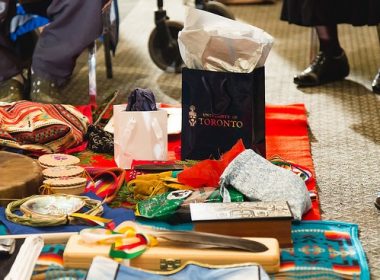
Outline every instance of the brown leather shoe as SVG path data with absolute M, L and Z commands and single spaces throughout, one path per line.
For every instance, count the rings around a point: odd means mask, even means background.
M 22 83 L 14 79 L 10 79 L 0 82 L 0 102 L 13 102 L 18 101 L 24 99 L 23 95 L 24 87 Z
M 51 104 L 62 104 L 64 103 L 64 99 L 62 95 L 59 87 L 57 86 L 55 82 L 45 79 L 34 74 L 32 74 L 31 81 L 31 85 L 30 96 L 32 101 L 35 102 Z
M 379 191 L 377 198 L 375 200 L 374 204 L 376 208 L 380 210 L 380 193 Z
M 374 92 L 378 94 L 380 94 L 380 68 L 379 71 L 375 77 L 372 83 L 372 87 L 373 91 Z
M 350 70 L 348 60 L 343 50 L 341 55 L 337 57 L 330 57 L 326 56 L 323 52 L 319 52 L 311 64 L 300 74 L 294 77 L 294 83 L 300 86 L 315 86 L 323 84 L 330 82 L 344 79 L 348 75 Z

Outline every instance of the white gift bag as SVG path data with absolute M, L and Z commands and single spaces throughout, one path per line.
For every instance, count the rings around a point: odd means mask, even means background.
M 114 127 L 114 158 L 116 163 L 119 168 L 130 169 L 133 160 L 156 160 L 163 161 L 167 160 L 167 146 L 168 142 L 167 125 L 167 112 L 163 110 L 153 111 L 125 111 L 126 107 L 125 105 L 113 105 Z

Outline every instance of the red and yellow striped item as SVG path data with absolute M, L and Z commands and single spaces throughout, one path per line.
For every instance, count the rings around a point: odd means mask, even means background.
M 115 167 L 115 168 L 88 167 L 87 167 L 85 169 L 89 179 L 86 186 L 85 191 L 87 192 L 91 192 L 95 193 L 98 197 L 102 198 L 105 203 L 108 203 L 112 201 L 116 195 L 118 191 L 125 181 L 126 171 L 123 169 Z

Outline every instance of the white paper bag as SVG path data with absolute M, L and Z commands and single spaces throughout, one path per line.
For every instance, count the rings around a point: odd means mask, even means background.
M 163 161 L 167 160 L 167 145 L 168 141 L 167 132 L 167 112 L 163 110 L 153 111 L 125 111 L 126 107 L 125 105 L 113 105 L 114 127 L 114 156 L 116 164 L 119 168 L 130 169 L 133 160 L 156 160 Z

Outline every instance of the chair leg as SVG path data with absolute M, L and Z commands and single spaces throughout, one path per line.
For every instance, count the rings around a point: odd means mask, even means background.
M 88 72 L 89 82 L 89 86 L 90 106 L 96 107 L 97 84 L 96 81 L 96 42 L 93 42 L 88 48 L 88 54 L 89 52 L 88 59 Z
M 110 44 L 110 40 L 108 32 L 103 34 L 104 53 L 106 68 L 106 74 L 108 79 L 114 78 L 113 77 L 113 73 L 112 62 Z

